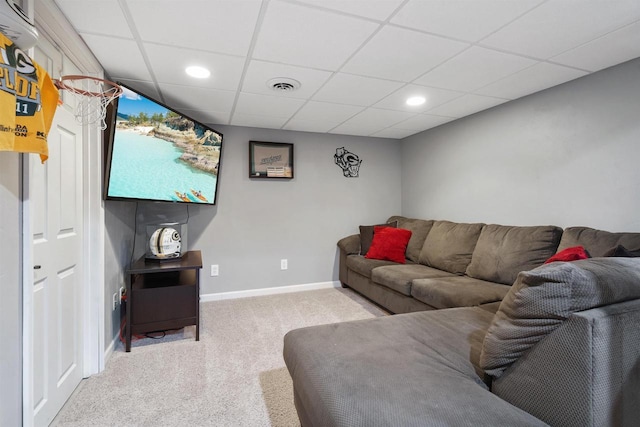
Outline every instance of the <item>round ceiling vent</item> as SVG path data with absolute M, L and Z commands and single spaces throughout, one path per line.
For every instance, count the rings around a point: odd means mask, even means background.
M 275 91 L 282 92 L 289 92 L 294 91 L 300 88 L 301 84 L 299 81 L 290 78 L 278 77 L 279 78 L 274 78 L 267 81 L 267 87 Z

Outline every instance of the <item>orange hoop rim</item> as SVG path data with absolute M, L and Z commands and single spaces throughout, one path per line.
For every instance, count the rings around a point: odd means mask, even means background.
M 61 90 L 67 90 L 76 94 L 92 97 L 105 97 L 114 98 L 120 95 L 123 91 L 121 86 L 116 83 L 109 80 L 91 76 L 79 75 L 65 75 L 54 81 L 56 87 Z M 80 89 L 65 83 L 67 81 L 85 80 L 85 79 L 108 84 L 111 88 L 106 91 L 102 92 L 85 91 L 87 90 Z

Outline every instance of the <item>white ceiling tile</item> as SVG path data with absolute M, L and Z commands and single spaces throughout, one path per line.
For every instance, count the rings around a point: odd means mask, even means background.
M 615 2 L 598 0 L 557 0 L 546 2 L 517 20 L 483 40 L 482 44 L 488 46 L 535 57 L 542 59 L 547 59 L 592 40 L 640 18 L 640 0 L 616 0 Z
M 382 130 L 371 135 L 371 136 L 376 137 L 396 139 L 402 139 L 407 137 L 415 133 L 414 131 L 405 129 L 399 129 L 394 127 L 390 127 Z
M 515 55 L 503 53 L 493 50 L 474 46 L 439 66 L 415 81 L 418 84 L 462 91 L 472 91 L 535 64 L 534 60 Z
M 635 58 L 640 57 L 640 21 L 639 21 L 581 46 L 552 58 L 553 61 L 563 64 L 592 71 L 597 71 Z
M 246 115 L 261 115 L 268 116 L 289 118 L 304 104 L 304 100 L 274 96 L 270 96 L 246 93 L 241 93 L 238 99 L 235 111 L 236 113 Z
M 314 100 L 345 104 L 364 106 L 368 106 L 378 101 L 403 85 L 402 83 L 365 77 L 356 76 L 342 73 L 338 73 L 331 78 L 325 85 L 313 98 Z
M 243 56 L 247 54 L 261 5 L 261 0 L 244 0 L 240 1 L 226 0 L 209 1 L 195 0 L 138 0 L 126 2 L 141 38 L 144 41 L 207 51 Z
M 237 90 L 244 65 L 244 59 L 232 56 L 157 45 L 146 43 L 144 47 L 154 74 L 159 83 L 168 83 L 228 90 Z M 185 73 L 185 68 L 192 65 L 202 66 L 211 70 L 211 77 L 204 79 L 198 79 L 190 77 Z
M 334 132 L 341 129 L 349 129 L 353 127 L 359 127 L 368 134 L 372 134 L 407 119 L 415 114 L 404 112 L 385 110 L 374 108 L 368 108 L 336 128 L 332 131 Z
M 387 26 L 379 32 L 343 67 L 342 71 L 361 75 L 409 82 L 468 47 L 467 43 L 459 42 L 440 37 L 424 34 L 417 31 Z
M 423 112 L 463 95 L 463 93 L 449 90 L 422 86 L 418 85 L 406 85 L 383 99 L 374 105 L 377 108 L 401 111 L 414 112 Z M 415 96 L 422 96 L 426 98 L 426 102 L 419 106 L 410 106 L 405 103 L 407 99 Z
M 114 79 L 119 83 L 127 86 L 146 97 L 159 102 L 162 102 L 162 99 L 153 82 L 147 81 L 143 81 L 124 79 Z
M 491 96 L 508 99 L 515 99 L 580 77 L 588 73 L 577 70 L 557 65 L 542 62 L 476 91 L 477 94 Z
M 325 133 L 338 125 L 332 121 L 324 120 L 321 119 L 317 120 L 304 120 L 293 118 L 288 122 L 284 125 L 283 129 L 290 130 L 312 132 Z
M 429 111 L 429 113 L 451 117 L 463 117 L 492 107 L 508 101 L 507 99 L 496 98 L 471 94 L 467 94 L 463 96 Z
M 411 0 L 391 19 L 392 23 L 438 34 L 473 42 L 477 41 L 510 22 L 515 18 L 543 1 L 543 0 L 451 0 Z
M 299 0 L 300 2 L 316 6 L 343 12 L 381 21 L 386 20 L 389 16 L 404 0 L 351 0 L 347 1 L 341 0 Z
M 447 117 L 432 115 L 423 114 L 419 114 L 406 120 L 398 123 L 393 126 L 394 128 L 405 129 L 415 131 L 423 131 L 440 125 L 457 119 L 452 117 Z
M 298 5 L 272 0 L 269 4 L 253 54 L 253 58 L 328 70 L 337 70 L 362 44 L 380 25 L 361 19 Z
M 230 117 L 230 113 L 227 111 L 198 110 L 186 109 L 182 109 L 180 112 L 186 116 L 187 116 L 202 123 L 207 124 L 215 128 L 215 124 L 228 124 Z
M 171 108 L 179 110 L 185 109 L 219 111 L 230 111 L 233 105 L 235 98 L 235 92 L 191 86 L 185 86 L 160 83 L 159 86 L 166 105 Z
M 310 101 L 300 109 L 295 115 L 294 119 L 307 121 L 320 120 L 329 122 L 333 122 L 335 126 L 350 118 L 364 109 L 363 107 L 350 105 L 329 103 L 314 101 Z
M 113 79 L 127 79 L 148 80 L 152 79 L 136 42 L 132 40 L 117 40 L 117 50 L 114 52 L 114 39 L 106 36 L 86 34 L 81 34 L 85 42 L 89 47 L 100 63 L 104 65 L 105 70 Z M 110 60 L 115 53 L 126 60 L 118 61 Z
M 90 32 L 88 33 L 116 36 L 122 38 L 133 38 L 131 31 L 117 0 L 103 0 L 97 1 L 75 0 L 56 0 L 56 3 L 67 18 L 78 32 Z
M 330 72 L 282 64 L 278 64 L 254 60 L 250 62 L 245 76 L 242 91 L 273 96 L 282 96 L 286 97 L 307 99 L 317 91 L 329 78 L 333 74 Z M 267 82 L 272 79 L 282 77 L 295 79 L 301 83 L 300 88 L 294 91 L 285 91 L 279 92 L 274 90 L 267 86 Z
M 287 120 L 287 118 L 280 117 L 276 117 L 260 115 L 255 115 L 243 114 L 235 113 L 231 120 L 231 125 L 240 126 L 264 128 L 276 129 L 280 129 L 284 124 Z
M 340 126 L 328 132 L 328 133 L 344 135 L 364 136 L 368 136 L 371 134 L 381 129 L 371 130 L 371 129 L 356 125 L 344 124 Z

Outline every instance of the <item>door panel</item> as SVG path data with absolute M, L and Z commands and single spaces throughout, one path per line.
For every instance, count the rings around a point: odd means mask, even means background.
M 32 354 L 33 426 L 48 426 L 82 379 L 82 312 L 80 304 L 83 295 L 82 270 L 82 148 L 82 126 L 76 122 L 72 112 L 63 107 L 58 107 L 48 136 L 49 160 L 42 165 L 38 156 L 29 156 L 29 184 L 30 222 L 32 234 L 32 250 L 34 267 L 33 310 L 31 314 L 32 334 Z M 35 50 L 35 61 L 42 65 L 47 64 L 49 74 L 57 78 L 56 70 L 62 69 L 62 58 L 54 47 L 41 37 Z

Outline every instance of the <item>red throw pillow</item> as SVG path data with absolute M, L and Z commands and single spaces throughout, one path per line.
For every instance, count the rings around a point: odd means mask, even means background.
M 545 264 L 557 261 L 572 261 L 590 258 L 589 254 L 588 254 L 583 246 L 576 246 L 567 248 L 557 253 L 548 259 Z
M 394 228 L 383 226 L 375 226 L 372 242 L 368 252 L 366 253 L 365 258 L 371 259 L 388 260 L 403 264 L 406 262 L 405 257 L 405 251 L 412 234 L 410 230 L 398 228 Z

